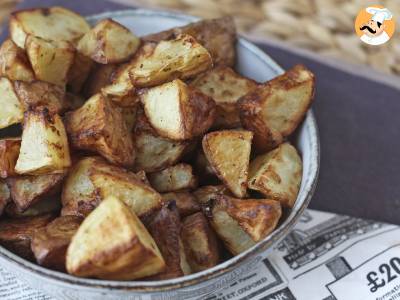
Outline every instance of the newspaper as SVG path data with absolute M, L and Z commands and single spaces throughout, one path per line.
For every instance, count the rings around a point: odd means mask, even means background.
M 231 282 L 211 292 L 207 296 L 197 297 L 193 294 L 184 296 L 178 292 L 146 297 L 142 299 L 190 299 L 217 300 L 247 299 L 280 300 L 400 300 L 400 227 L 378 222 L 311 210 L 307 210 L 292 232 L 266 257 L 260 256 L 255 258 L 255 265 L 248 265 L 249 271 L 241 279 Z M 54 299 L 30 288 L 0 267 L 0 299 L 9 300 L 52 300 Z

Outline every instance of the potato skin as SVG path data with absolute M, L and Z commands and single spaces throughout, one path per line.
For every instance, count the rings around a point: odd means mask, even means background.
M 105 65 L 101 64 L 97 64 L 95 63 L 91 70 L 83 88 L 83 93 L 86 98 L 89 98 L 94 95 L 101 92 L 101 89 L 111 83 L 112 77 L 113 72 L 118 68 L 118 64 L 109 64 Z
M 0 140 L 0 177 L 5 178 L 16 175 L 15 169 L 15 165 L 19 155 L 21 140 L 20 138 L 6 138 Z
M 74 60 L 71 66 L 67 75 L 67 89 L 73 93 L 80 93 L 90 73 L 94 63 L 90 58 L 83 55 L 77 51 L 75 53 Z
M 32 205 L 22 212 L 12 200 L 5 208 L 5 215 L 13 219 L 16 218 L 34 217 L 42 215 L 51 213 L 52 214 L 58 214 L 60 210 L 61 204 L 59 200 L 57 195 L 55 195 L 50 197 L 42 199 Z
M 0 179 L 0 216 L 3 214 L 4 210 L 8 204 L 11 200 L 9 188 L 4 180 Z
M 216 197 L 216 196 L 221 194 L 224 195 L 232 196 L 232 195 L 228 188 L 224 185 L 210 185 L 206 186 L 203 186 L 197 189 L 193 192 L 193 194 L 200 205 L 205 205 L 210 201 Z
M 193 214 L 201 210 L 201 208 L 195 197 L 190 193 L 188 192 L 172 192 L 168 193 L 162 194 L 164 205 L 170 203 L 174 201 L 175 203 L 180 216 L 182 218 Z

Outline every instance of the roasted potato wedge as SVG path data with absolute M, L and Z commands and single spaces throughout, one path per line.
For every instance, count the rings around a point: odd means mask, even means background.
M 45 197 L 49 197 L 54 195 L 61 190 L 61 184 L 66 174 L 62 173 L 62 174 L 39 175 L 37 176 L 19 176 L 6 179 L 8 186 L 9 184 L 12 199 L 17 206 L 20 211 L 24 211 L 32 205 Z
M 109 100 L 100 94 L 97 94 L 91 98 L 80 108 L 72 112 L 67 113 L 65 117 L 66 128 L 70 138 L 71 145 L 77 149 L 94 151 L 100 154 L 112 163 L 128 167 L 133 166 L 135 159 L 135 151 L 132 139 L 122 114 L 120 110 Z
M 4 77 L 0 77 L 0 95 L 1 93 L 0 102 L 1 107 L 0 112 L 0 129 L 8 127 L 8 126 L 22 122 L 24 117 L 24 110 L 22 105 L 15 91 L 14 87 L 12 83 L 8 78 Z
M 177 27 L 161 32 L 145 36 L 142 40 L 149 42 L 157 42 L 163 40 L 167 40 L 179 35 L 180 34 L 188 34 L 192 36 L 202 45 L 208 50 L 215 65 L 224 65 L 233 67 L 235 63 L 236 53 L 236 30 L 233 18 L 228 16 L 216 19 L 203 20 L 186 25 L 182 27 Z
M 163 271 L 165 267 L 165 262 L 155 242 L 137 216 L 121 201 L 114 197 L 109 197 L 100 203 L 98 207 L 85 219 L 72 239 L 67 251 L 66 262 L 66 266 L 68 273 L 81 277 L 93 277 L 105 279 L 120 280 L 131 280 L 148 276 L 154 275 Z
M 214 121 L 215 115 L 215 102 L 209 97 L 189 87 L 178 79 L 171 82 L 147 90 L 142 96 L 142 100 L 144 107 L 144 111 L 150 124 L 157 132 L 160 136 L 174 140 L 188 140 L 205 133 L 210 128 Z
M 100 93 L 102 88 L 107 86 L 107 85 L 111 84 L 113 72 L 118 68 L 118 64 L 109 64 L 105 65 L 101 64 L 94 64 L 88 77 L 84 85 L 83 90 L 83 94 L 88 98 L 98 93 Z
M 94 63 L 90 58 L 76 51 L 75 53 L 74 60 L 69 70 L 67 77 L 67 89 L 73 93 L 80 93 L 90 73 Z
M 11 14 L 9 26 L 11 38 L 19 47 L 24 48 L 27 35 L 33 35 L 44 39 L 56 41 L 67 41 L 75 44 L 84 34 L 90 30 L 90 26 L 83 17 L 65 8 L 59 7 L 51 7 L 49 8 L 41 8 L 22 10 L 15 12 Z
M 136 51 L 140 44 L 140 39 L 129 31 L 130 30 L 111 19 L 104 19 L 98 23 L 88 32 L 82 37 L 77 46 L 78 51 L 84 55 L 92 58 L 95 62 L 103 64 L 126 62 Z
M 159 192 L 171 192 L 189 189 L 193 189 L 197 187 L 197 177 L 193 174 L 191 165 L 182 163 L 167 168 L 161 171 L 153 173 L 148 174 L 149 180 L 153 188 Z
M 178 212 L 181 217 L 185 217 L 193 214 L 200 211 L 202 209 L 201 208 L 195 197 L 190 193 L 188 192 L 172 192 L 170 193 L 166 193 L 162 195 L 162 199 L 164 203 L 169 204 L 167 203 L 175 202 Z
M 0 216 L 3 214 L 4 210 L 8 204 L 11 200 L 10 192 L 8 187 L 5 181 L 1 179 L 0 180 Z
M 265 154 L 258 156 L 250 163 L 248 184 L 249 188 L 260 192 L 266 197 L 280 201 L 283 206 L 292 208 L 295 203 L 300 187 L 302 176 L 302 161 L 296 149 L 288 143 L 283 143 L 277 148 Z
M 241 130 L 225 130 L 221 131 L 217 131 L 206 134 L 203 138 L 203 150 L 211 166 L 215 171 L 216 175 L 222 180 L 235 196 L 241 198 L 246 196 L 248 171 L 253 133 L 249 131 Z
M 5 138 L 0 140 L 0 177 L 5 178 L 16 175 L 15 169 L 15 165 L 19 155 L 21 143 L 21 138 Z
M 26 40 L 26 51 L 36 78 L 43 81 L 49 82 L 62 87 L 65 87 L 68 79 L 68 74 L 70 69 L 74 62 L 75 50 L 68 42 L 60 41 L 50 41 L 29 35 Z
M 209 208 L 210 220 L 213 228 L 224 243 L 228 250 L 234 255 L 236 255 L 248 249 L 264 238 L 274 230 L 281 216 L 281 206 L 279 201 L 264 199 L 244 199 L 246 200 L 232 198 L 224 195 L 218 195 L 212 202 Z
M 51 213 L 52 214 L 58 214 L 60 210 L 61 206 L 61 202 L 60 202 L 57 194 L 53 196 L 44 198 L 43 200 L 40 200 L 36 203 L 32 205 L 28 208 L 26 210 L 22 211 L 18 208 L 14 201 L 10 202 L 5 209 L 5 213 L 8 217 L 13 218 L 17 218 L 34 217 L 42 215 Z
M 191 273 L 190 267 L 187 261 L 181 238 L 181 224 L 179 214 L 174 202 L 173 202 L 168 205 L 161 208 L 161 209 L 155 216 L 147 227 L 150 233 L 154 239 L 161 252 L 161 253 L 165 260 L 166 266 L 165 270 L 163 272 L 149 278 L 153 280 L 163 280 L 175 278 L 186 275 Z
M 199 272 L 215 266 L 219 263 L 220 258 L 219 251 L 219 246 L 217 238 L 214 232 L 208 223 L 208 221 L 201 211 L 196 213 L 185 218 L 182 223 L 182 232 L 181 234 L 184 247 L 188 262 L 193 272 Z
M 12 40 L 8 39 L 0 46 L 0 75 L 8 78 L 11 80 L 19 80 L 29 82 L 34 80 L 35 76 L 29 61 L 24 50 L 19 48 Z
M 178 78 L 183 80 L 193 77 L 211 68 L 213 64 L 212 59 L 209 52 L 190 35 L 183 34 L 178 36 L 174 39 L 161 41 L 157 44 L 150 43 L 140 48 L 132 62 L 130 63 L 129 74 L 133 84 L 136 87 L 149 87 L 158 85 Z
M 274 148 L 282 142 L 284 137 L 289 136 L 297 127 L 304 117 L 313 100 L 314 96 L 315 82 L 313 73 L 305 67 L 301 65 L 297 65 L 285 73 L 265 83 L 243 97 L 238 102 L 238 107 L 242 124 L 245 128 L 254 132 L 254 143 L 259 152 L 263 152 L 268 151 Z
M 223 185 L 218 185 L 212 186 L 214 185 L 207 185 L 209 186 L 204 186 L 199 188 L 192 193 L 195 197 L 198 203 L 202 204 L 200 205 L 204 205 L 206 204 L 213 199 L 218 195 L 225 195 L 232 196 L 232 195 L 227 187 Z
M 35 217 L 28 217 L 17 219 L 4 219 L 0 221 L 0 244 L 7 249 L 12 252 L 26 259 L 33 261 L 34 257 L 31 248 L 31 240 L 35 230 L 43 227 L 47 225 L 55 216 L 48 214 Z
M 124 120 L 127 126 L 129 132 L 132 132 L 135 126 L 137 113 L 138 107 L 138 105 L 134 105 L 136 106 L 128 107 L 122 107 L 118 108 L 120 109 Z
M 254 81 L 241 76 L 228 67 L 224 66 L 220 66 L 200 75 L 190 84 L 199 90 L 203 93 L 213 98 L 217 105 L 217 117 L 213 127 L 220 128 L 236 128 L 241 126 L 239 114 L 235 103 L 243 96 L 257 87 L 257 83 Z
M 17 174 L 37 175 L 63 173 L 71 164 L 68 142 L 64 125 L 59 115 L 50 113 L 46 108 L 41 110 L 31 111 L 25 112 L 25 116 L 20 153 L 15 168 Z
M 65 271 L 66 257 L 66 252 L 72 238 L 78 229 L 83 219 L 75 216 L 63 216 L 52 221 L 44 227 L 40 228 L 34 232 L 31 243 L 31 248 L 37 263 L 45 267 L 61 271 Z

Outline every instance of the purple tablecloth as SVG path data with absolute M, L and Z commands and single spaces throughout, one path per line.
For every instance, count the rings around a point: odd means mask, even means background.
M 297 63 L 302 63 L 306 65 L 316 74 L 317 81 L 316 98 L 313 107 L 318 123 L 321 142 L 321 168 L 318 186 L 311 204 L 311 208 L 400 224 L 400 89 L 355 75 L 328 65 L 320 61 L 303 56 L 263 42 L 257 44 L 284 68 L 288 68 Z M 56 5 L 61 5 L 86 15 L 125 8 L 125 6 L 100 0 L 95 1 L 57 0 L 26 0 L 20 4 L 19 8 L 23 8 Z M 375 72 L 377 80 L 380 75 Z

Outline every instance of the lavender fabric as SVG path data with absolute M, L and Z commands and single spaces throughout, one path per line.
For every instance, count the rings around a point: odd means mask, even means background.
M 258 43 L 260 47 L 282 66 L 286 69 L 298 63 L 303 63 L 316 74 L 317 81 L 316 98 L 313 106 L 319 128 L 321 143 L 321 168 L 318 186 L 310 207 L 316 209 L 400 224 L 400 91 L 396 89 L 377 82 L 358 77 L 308 58 L 290 53 L 266 44 Z M 87 15 L 126 8 L 125 6 L 100 0 L 93 1 L 59 0 L 25 0 L 17 8 L 43 7 L 54 5 L 60 5 L 74 10 L 82 14 Z M 6 32 L 0 37 L 5 38 Z

